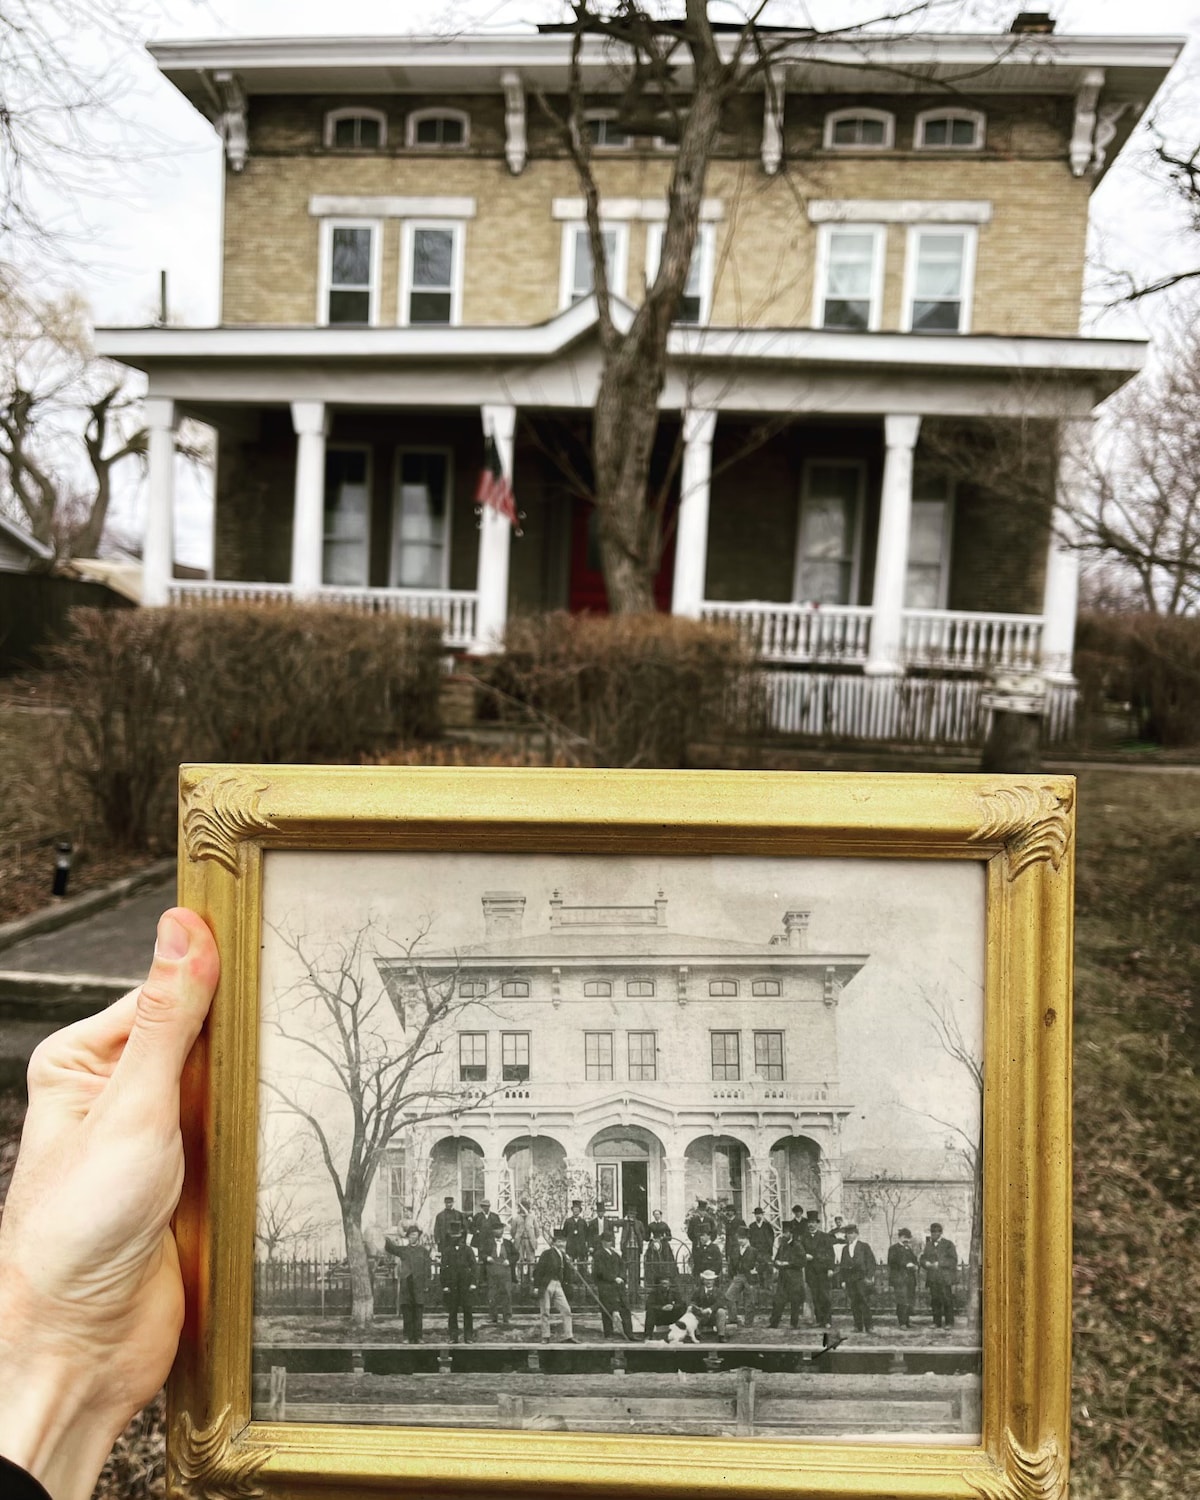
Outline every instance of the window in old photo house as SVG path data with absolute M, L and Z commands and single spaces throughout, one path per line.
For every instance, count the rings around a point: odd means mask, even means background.
M 865 468 L 859 461 L 812 460 L 804 466 L 794 590 L 794 602 L 839 605 L 855 602 Z
M 740 1050 L 740 1033 L 735 1031 L 713 1031 L 711 1037 L 712 1077 L 714 1081 L 739 1081 L 741 1077 Z
M 905 326 L 913 332 L 967 332 L 969 326 L 968 305 L 974 240 L 972 231 L 967 228 L 949 229 L 916 228 L 910 232 L 906 283 L 908 288 L 905 309 Z
M 656 1033 L 652 1031 L 636 1031 L 628 1033 L 628 1076 L 630 1081 L 655 1081 L 657 1077 L 656 1044 Z
M 408 286 L 404 312 L 406 321 L 412 325 L 449 325 L 457 322 L 456 305 L 457 262 L 459 255 L 458 238 L 462 229 L 455 225 L 409 225 Z
M 783 1053 L 783 1033 L 779 1031 L 755 1031 L 754 1036 L 755 1062 L 755 1074 L 757 1078 L 770 1081 L 782 1080 L 784 1076 Z
M 502 998 L 528 998 L 530 994 L 530 984 L 528 980 L 507 980 L 502 983 L 501 990 Z
M 409 1215 L 406 1162 L 403 1150 L 391 1148 L 387 1152 L 380 1166 L 380 1178 L 383 1201 L 383 1222 L 390 1227 L 399 1226 Z
M 485 998 L 487 993 L 487 981 L 480 979 L 462 979 L 459 984 L 459 994 L 461 998 Z
M 530 1032 L 505 1032 L 501 1034 L 502 1052 L 502 1079 L 506 1082 L 527 1082 L 530 1076 Z
M 736 980 L 726 979 L 716 979 L 709 982 L 709 994 L 713 997 L 736 997 L 738 993 L 738 984 Z
M 612 993 L 612 986 L 610 981 L 585 981 L 583 987 L 583 994 L 585 998 L 599 998 L 610 997 Z
M 586 1032 L 585 1037 L 585 1078 L 589 1081 L 610 1081 L 613 1077 L 613 1035 L 608 1032 Z
M 482 1082 L 487 1080 L 487 1032 L 464 1032 L 459 1034 L 459 1077 L 461 1082 Z
M 752 996 L 757 997 L 775 997 L 781 995 L 781 986 L 779 981 L 775 979 L 761 979 L 752 981 Z
M 437 589 L 446 587 L 449 463 L 449 455 L 442 450 L 401 450 L 398 456 L 396 490 L 393 517 L 389 586 Z
M 326 450 L 324 497 L 323 582 L 329 585 L 365 587 L 368 582 L 370 499 L 370 455 L 367 447 L 330 447 Z
M 336 325 L 371 324 L 373 315 L 373 290 L 376 230 L 373 225 L 332 224 L 329 229 L 329 269 L 327 303 L 327 322 Z
M 628 997 L 647 998 L 653 997 L 655 993 L 655 984 L 653 980 L 645 979 L 627 980 L 626 987 L 626 993 Z
M 712 1159 L 713 1199 L 717 1204 L 730 1203 L 738 1214 L 744 1214 L 743 1195 L 743 1161 L 745 1149 L 740 1143 L 727 1137 L 719 1137 L 713 1141 Z
M 473 1143 L 464 1141 L 460 1143 L 458 1157 L 460 1196 L 459 1200 L 462 1211 L 468 1215 L 477 1212 L 486 1194 L 483 1151 Z

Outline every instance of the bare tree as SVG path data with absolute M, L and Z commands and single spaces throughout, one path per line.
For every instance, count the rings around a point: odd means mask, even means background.
M 772 0 L 754 0 L 738 25 L 716 23 L 707 0 L 686 0 L 682 17 L 671 17 L 646 0 L 570 0 L 571 19 L 563 24 L 572 41 L 565 106 L 539 96 L 574 166 L 583 196 L 603 365 L 592 416 L 590 489 L 597 515 L 599 548 L 609 605 L 614 614 L 654 611 L 653 581 L 662 557 L 664 516 L 677 458 L 672 458 L 665 481 L 651 484 L 659 400 L 666 380 L 668 339 L 692 266 L 708 167 L 718 140 L 724 110 L 734 96 L 759 81 L 769 102 L 777 103 L 773 66 L 798 59 L 829 38 L 853 36 L 879 24 L 915 24 L 932 12 L 956 8 L 936 0 L 904 0 L 850 26 L 820 32 L 806 23 L 784 29 L 766 24 Z M 627 133 L 659 136 L 676 144 L 658 267 L 637 309 L 627 313 L 615 299 L 602 226 L 600 189 L 587 115 L 584 53 L 602 44 L 620 89 L 615 121 Z M 857 63 L 866 72 L 871 64 L 865 54 Z
M 420 956 L 431 925 L 426 921 L 399 951 L 370 922 L 343 938 L 317 942 L 284 928 L 274 929 L 283 947 L 294 959 L 300 978 L 270 999 L 265 1018 L 273 1033 L 307 1063 L 292 1078 L 270 1075 L 263 1083 L 283 1109 L 306 1125 L 337 1198 L 351 1280 L 353 1325 L 368 1326 L 375 1310 L 363 1215 L 384 1152 L 409 1130 L 432 1117 L 458 1114 L 480 1103 L 480 1095 L 464 1089 L 442 1047 L 459 1013 L 481 1002 L 459 999 L 457 968 L 423 966 Z M 375 967 L 386 949 L 390 978 L 386 989 Z
M 1150 613 L 1189 614 L 1200 606 L 1200 378 L 1200 302 L 1193 301 L 1163 340 L 1150 367 L 1109 401 L 1089 443 L 1071 456 L 1071 512 L 1077 546 L 1109 574 L 1109 591 L 1124 584 L 1135 593 L 1142 608 Z
M 921 1201 L 921 1191 L 909 1181 L 884 1168 L 859 1179 L 854 1171 L 852 1163 L 843 1166 L 843 1176 L 855 1178 L 856 1217 L 884 1223 L 889 1246 L 894 1241 L 898 1222 Z

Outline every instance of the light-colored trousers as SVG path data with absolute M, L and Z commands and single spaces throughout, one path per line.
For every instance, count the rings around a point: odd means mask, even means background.
M 552 1338 L 551 1325 L 552 1310 L 562 1316 L 563 1338 L 573 1338 L 572 1311 L 560 1281 L 552 1279 L 540 1293 L 541 1334 L 544 1341 Z

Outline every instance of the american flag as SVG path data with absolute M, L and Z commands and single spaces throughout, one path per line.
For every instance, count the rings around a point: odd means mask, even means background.
M 498 448 L 494 436 L 489 433 L 485 438 L 484 464 L 480 474 L 476 495 L 476 504 L 493 508 L 516 528 L 519 520 L 511 483 L 505 475 Z

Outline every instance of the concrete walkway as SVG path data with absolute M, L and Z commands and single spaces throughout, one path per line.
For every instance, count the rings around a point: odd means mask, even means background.
M 0 950 L 0 1090 L 22 1089 L 28 1060 L 39 1041 L 60 1027 L 101 1008 L 145 977 L 151 959 L 158 916 L 175 901 L 174 876 L 169 876 L 139 889 L 112 906 L 83 917 L 61 929 L 31 935 Z

